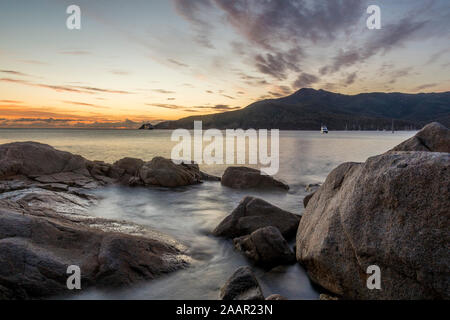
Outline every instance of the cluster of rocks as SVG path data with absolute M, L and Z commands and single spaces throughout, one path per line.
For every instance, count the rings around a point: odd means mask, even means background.
M 185 254 L 186 248 L 174 239 L 157 231 L 127 222 L 96 218 L 89 215 L 89 209 L 99 200 L 91 191 L 99 187 L 115 184 L 134 186 L 150 186 L 175 187 L 196 184 L 206 181 L 220 181 L 221 179 L 202 172 L 197 164 L 176 163 L 158 156 L 147 162 L 133 158 L 124 158 L 111 164 L 100 161 L 90 161 L 80 156 L 55 149 L 51 146 L 34 142 L 20 142 L 0 145 L 0 298 L 38 298 L 67 293 L 66 280 L 66 270 L 69 265 L 78 265 L 83 273 L 82 286 L 120 286 L 155 277 L 188 266 L 190 259 Z M 261 235 L 274 238 L 277 242 L 271 254 L 275 254 L 278 247 L 287 252 L 285 240 L 277 229 L 262 229 L 253 236 L 252 232 L 271 223 L 257 225 L 245 219 L 236 227 L 241 229 L 239 236 L 248 235 L 248 239 L 242 238 L 239 245 L 257 261 L 273 263 L 275 257 L 260 255 L 264 250 L 259 243 L 250 249 L 251 243 Z M 291 237 L 297 228 L 289 223 L 298 224 L 298 219 L 278 209 L 279 218 L 272 214 L 266 216 Z M 240 168 L 237 175 L 241 185 L 229 185 L 239 189 L 244 185 L 251 187 L 256 169 Z M 261 186 L 279 188 L 283 184 L 269 177 L 263 177 Z M 258 205 L 270 210 L 271 205 L 255 200 L 248 208 L 248 216 Z M 230 181 L 230 175 L 234 170 L 228 170 L 224 176 L 226 181 Z M 284 216 L 290 216 L 287 223 L 279 219 Z
M 450 131 L 436 122 L 425 127 L 413 137 L 384 154 L 369 158 L 365 163 L 344 163 L 330 173 L 321 187 L 310 197 L 298 228 L 296 240 L 296 259 L 306 268 L 311 280 L 333 294 L 346 299 L 450 299 L 450 259 L 449 255 L 450 231 Z M 381 290 L 369 290 L 367 284 L 367 268 L 375 264 L 381 269 Z
M 438 123 L 431 123 L 411 138 L 384 154 L 370 158 L 364 163 L 344 163 L 332 171 L 323 184 L 308 185 L 306 191 L 311 193 L 303 199 L 305 209 L 303 217 L 283 210 L 259 198 L 245 197 L 233 211 L 212 231 L 215 236 L 232 239 L 235 247 L 258 266 L 268 268 L 297 261 L 305 267 L 312 281 L 326 290 L 320 299 L 335 299 L 335 296 L 346 299 L 450 299 L 450 261 L 448 251 L 450 240 L 450 131 Z M 0 299 L 25 298 L 38 298 L 66 293 L 66 270 L 69 265 L 79 265 L 83 271 L 83 286 L 119 286 L 150 279 L 187 266 L 190 260 L 185 247 L 174 239 L 157 231 L 130 223 L 90 217 L 89 209 L 97 200 L 90 190 L 106 185 L 151 186 L 174 187 L 197 184 L 207 180 L 220 181 L 224 186 L 240 189 L 260 188 L 287 191 L 287 185 L 254 169 L 242 167 L 229 167 L 221 179 L 201 172 L 196 164 L 176 163 L 158 156 L 149 162 L 127 157 L 112 164 L 94 161 L 35 142 L 24 142 L 0 145 Z M 263 300 L 264 296 L 259 283 L 249 267 L 240 267 L 230 278 L 220 292 L 220 298 L 226 300 Z M 381 271 L 381 290 L 367 288 L 367 269 L 370 265 L 377 265 Z M 287 243 L 296 236 L 295 254 Z M 285 299 L 277 294 L 266 299 L 275 300 Z
M 48 145 L 32 142 L 22 142 L 0 145 L 0 299 L 21 299 L 38 298 L 69 293 L 66 284 L 68 265 L 78 265 L 82 271 L 82 286 L 122 286 L 145 280 L 186 267 L 191 259 L 185 255 L 186 247 L 169 236 L 152 229 L 126 222 L 91 217 L 88 212 L 98 199 L 91 191 L 96 188 L 115 183 L 129 185 L 150 185 L 172 187 L 199 183 L 205 179 L 215 179 L 199 171 L 197 164 L 175 164 L 170 160 L 158 157 L 149 162 L 131 158 L 124 158 L 113 164 L 87 160 L 80 156 L 57 150 Z
M 213 232 L 215 236 L 228 238 L 232 239 L 236 249 L 240 251 L 256 264 L 264 267 L 269 268 L 284 264 L 295 262 L 294 254 L 286 240 L 294 237 L 300 221 L 300 216 L 283 210 L 261 199 L 248 196 L 244 198 L 229 216 L 228 216 L 217 226 Z
M 295 262 L 295 255 L 286 240 L 294 237 L 300 220 L 300 216 L 281 209 L 259 198 L 247 196 L 243 198 L 236 208 L 214 229 L 213 235 L 226 238 L 233 239 L 234 247 L 261 268 L 270 268 L 285 264 L 291 264 Z M 221 178 L 221 184 L 226 187 L 238 189 L 262 189 L 274 191 L 289 191 L 289 186 L 273 177 L 262 174 L 260 170 L 246 167 L 228 167 Z M 221 300 L 264 300 L 263 292 L 255 276 L 249 267 L 239 267 L 221 289 L 219 296 Z M 286 300 L 282 296 L 275 294 L 267 297 L 267 300 Z
M 450 241 L 450 130 L 437 123 L 433 123 L 426 126 L 413 137 L 384 154 L 370 158 L 364 163 L 344 163 L 331 172 L 324 183 L 308 185 L 304 190 L 310 193 L 304 200 L 305 211 L 301 219 L 269 204 L 261 199 L 246 197 L 232 213 L 222 221 L 214 231 L 214 235 L 232 238 L 236 247 L 257 264 L 268 267 L 292 262 L 294 258 L 286 241 L 292 234 L 292 228 L 299 222 L 296 237 L 296 258 L 306 269 L 311 280 L 326 291 L 320 295 L 320 300 L 353 299 L 450 299 L 450 260 L 448 252 Z M 227 300 L 263 300 L 264 296 L 256 278 L 249 267 L 241 267 L 230 278 L 220 292 L 220 298 Z M 377 265 L 381 271 L 381 290 L 371 289 L 367 286 L 368 266 Z M 236 187 L 255 188 L 256 184 L 241 181 L 242 177 L 251 176 L 230 168 L 229 172 L 237 172 L 235 181 L 229 177 L 221 180 L 223 184 Z
M 190 185 L 200 183 L 204 180 L 218 180 L 220 179 L 201 172 L 197 164 L 176 164 L 171 160 L 160 157 L 156 157 L 147 163 L 140 159 L 130 158 L 124 158 L 112 164 L 99 161 L 90 161 L 80 156 L 55 149 L 51 146 L 34 142 L 20 142 L 0 145 L 0 180 L 33 180 L 40 183 L 51 184 L 56 184 L 79 187 L 87 187 L 91 188 L 107 184 L 118 183 L 129 185 L 173 187 Z
M 228 216 L 212 231 L 215 236 L 233 239 L 234 247 L 257 265 L 266 268 L 271 268 L 285 264 L 291 264 L 295 262 L 295 255 L 286 240 L 294 237 L 300 221 L 300 216 L 281 209 L 259 198 L 246 196 L 238 205 L 229 216 Z M 233 188 L 242 189 L 255 189 L 290 190 L 286 184 L 271 177 L 262 175 L 259 170 L 243 167 L 228 167 L 221 180 L 222 185 Z M 221 289 L 219 296 L 221 300 L 265 300 L 263 292 L 255 276 L 249 267 L 239 267 Z M 269 295 L 266 300 L 287 300 L 279 294 Z

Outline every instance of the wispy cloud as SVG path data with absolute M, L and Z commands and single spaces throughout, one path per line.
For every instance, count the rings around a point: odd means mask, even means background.
M 111 109 L 108 107 L 102 106 L 88 103 L 73 101 L 61 101 L 67 104 L 82 106 L 93 107 L 91 108 L 107 109 Z
M 18 71 L 12 70 L 0 70 L 0 73 L 4 73 L 16 76 L 29 76 L 29 75 Z
M 178 61 L 174 59 L 169 59 L 171 58 L 167 59 L 169 62 L 177 66 L 182 67 L 188 67 L 190 66 L 186 64 Z
M 38 87 L 45 88 L 53 90 L 60 92 L 66 92 L 91 94 L 100 93 L 123 94 L 131 94 L 132 92 L 117 90 L 104 89 L 100 88 L 85 86 L 72 86 L 56 85 L 52 85 L 40 83 L 36 83 L 29 81 L 19 79 L 5 78 L 0 78 L 0 82 L 6 82 L 24 85 Z
M 425 27 L 428 21 L 415 21 L 413 17 L 406 17 L 398 22 L 384 27 L 385 32 L 372 36 L 362 47 L 346 50 L 342 50 L 332 59 L 332 63 L 321 68 L 320 72 L 322 75 L 334 73 L 345 67 L 350 67 L 356 64 L 361 63 L 380 53 L 386 53 L 394 48 L 402 45 L 406 41 L 416 34 L 415 33 Z
M 261 73 L 265 74 L 270 75 L 276 79 L 283 80 L 287 78 L 287 72 L 289 71 L 300 72 L 299 64 L 302 54 L 302 50 L 297 48 L 285 53 L 280 52 L 268 53 L 264 56 L 260 54 L 255 55 L 256 67 Z
M 346 78 L 344 82 L 344 85 L 348 86 L 353 84 L 356 80 L 357 78 L 357 74 L 358 73 L 354 72 L 350 74 L 346 77 Z
M 158 103 L 152 104 L 149 103 L 148 106 L 156 107 L 175 110 L 180 110 L 188 112 L 205 112 L 205 110 L 210 111 L 227 111 L 239 109 L 241 107 L 235 107 L 225 104 L 219 104 L 211 106 L 193 106 L 189 107 L 181 105 L 169 104 Z
M 154 107 L 169 109 L 180 109 L 184 108 L 184 107 L 172 104 L 164 104 L 160 103 L 156 103 L 154 104 L 146 104 L 146 105 Z
M 225 94 L 221 94 L 222 96 L 232 100 L 236 99 L 235 98 L 231 96 Z
M 12 100 L 0 100 L 0 103 L 16 104 L 19 104 L 24 103 L 22 101 Z
M 176 92 L 168 90 L 162 89 L 154 89 L 151 91 L 163 94 L 175 94 Z
M 210 0 L 173 0 L 174 5 L 177 12 L 183 17 L 190 22 L 193 28 L 196 35 L 194 39 L 197 43 L 206 48 L 213 49 L 214 47 L 211 41 L 211 31 L 214 27 L 209 21 L 208 17 L 204 15 L 205 11 L 209 11 L 213 9 L 212 4 Z
M 319 80 L 320 79 L 316 76 L 312 74 L 306 73 L 301 73 L 295 81 L 294 80 L 293 87 L 296 89 L 307 87 L 318 82 Z
M 413 89 L 413 91 L 417 92 L 422 90 L 434 87 L 438 85 L 437 83 L 428 83 L 430 84 L 425 84 L 418 86 Z
M 73 87 L 88 91 L 89 92 L 98 92 L 105 93 L 122 94 L 132 94 L 132 92 L 120 90 L 115 90 L 99 88 L 95 87 L 83 86 L 75 86 Z

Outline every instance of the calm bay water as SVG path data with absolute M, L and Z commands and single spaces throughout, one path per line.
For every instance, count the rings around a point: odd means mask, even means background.
M 117 291 L 85 290 L 74 298 L 92 299 L 216 299 L 220 288 L 237 267 L 252 264 L 234 250 L 231 241 L 214 238 L 210 233 L 223 218 L 228 215 L 244 196 L 251 195 L 260 197 L 288 211 L 301 214 L 303 209 L 302 200 L 306 193 L 303 188 L 309 183 L 322 182 L 333 168 L 345 161 L 365 161 L 368 157 L 382 153 L 412 136 L 416 132 L 331 132 L 325 136 L 319 132 L 297 131 L 281 131 L 280 136 L 280 170 L 276 177 L 288 183 L 291 189 L 288 193 L 232 190 L 214 182 L 169 190 L 161 188 L 138 188 L 110 187 L 97 191 L 103 198 L 98 206 L 92 209 L 91 214 L 96 216 L 130 221 L 149 226 L 171 235 L 188 246 L 190 253 L 196 260 L 190 268 L 176 272 L 153 281 Z M 55 129 L 0 129 L 0 144 L 18 141 L 35 141 L 49 144 L 59 149 L 82 155 L 88 159 L 112 162 L 124 157 L 133 157 L 150 160 L 155 156 L 169 157 L 175 142 L 170 141 L 171 131 L 143 131 Z M 298 264 L 269 271 L 253 267 L 266 295 L 279 293 L 291 299 L 317 299 L 318 294 L 311 285 L 303 269 Z M 201 169 L 208 173 L 221 176 L 226 165 L 201 165 Z

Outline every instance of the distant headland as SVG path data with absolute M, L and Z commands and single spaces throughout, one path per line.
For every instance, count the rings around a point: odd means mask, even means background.
M 432 121 L 438 121 L 446 126 L 450 126 L 450 92 L 409 94 L 401 93 L 363 93 L 355 95 L 347 95 L 308 88 L 303 88 L 289 96 L 277 99 L 271 99 L 259 101 L 239 110 L 207 115 L 192 116 L 173 121 L 164 121 L 155 125 L 154 129 L 174 129 L 178 128 L 193 129 L 194 120 L 202 120 L 204 129 L 214 128 L 223 129 L 243 128 L 293 130 L 320 130 L 322 124 L 326 124 L 329 130 L 418 130 L 425 124 Z

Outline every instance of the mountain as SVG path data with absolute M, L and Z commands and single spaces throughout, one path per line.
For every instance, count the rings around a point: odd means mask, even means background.
M 295 130 L 319 130 L 322 123 L 327 125 L 330 130 L 391 130 L 393 121 L 396 130 L 419 129 L 428 122 L 437 121 L 450 128 L 450 92 L 409 94 L 399 93 L 365 93 L 354 95 L 347 95 L 329 92 L 324 90 L 316 90 L 308 88 L 304 88 L 287 97 L 258 101 L 240 110 L 208 115 L 193 116 L 174 121 L 165 121 L 156 125 L 154 129 L 173 129 L 180 128 L 193 129 L 193 120 L 202 120 L 204 129 L 212 128 L 225 129 L 241 128 Z

